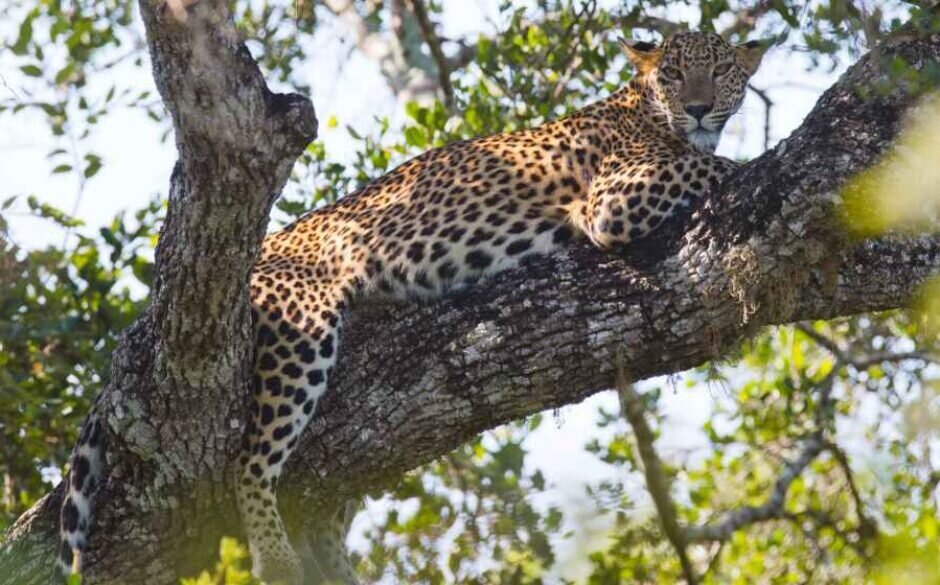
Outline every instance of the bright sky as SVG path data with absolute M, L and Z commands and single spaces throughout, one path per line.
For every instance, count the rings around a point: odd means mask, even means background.
M 88 148 L 102 156 L 105 166 L 88 184 L 78 200 L 78 182 L 72 174 L 52 175 L 46 154 L 61 143 L 50 134 L 42 113 L 0 114 L 0 201 L 11 195 L 32 195 L 66 210 L 72 210 L 87 223 L 86 232 L 92 234 L 121 210 L 138 210 L 155 194 L 165 194 L 175 156 L 172 140 L 160 141 L 164 129 L 153 123 L 140 111 L 124 109 L 109 114 L 88 140 Z M 400 116 L 399 106 L 383 82 L 374 63 L 352 51 L 341 23 L 325 24 L 314 39 L 311 54 L 317 59 L 305 70 L 321 122 L 334 115 L 341 124 L 332 130 L 321 124 L 321 137 L 330 153 L 341 159 L 349 156 L 354 146 L 343 127 L 347 123 L 368 132 L 376 116 Z M 608 434 L 595 429 L 597 409 L 616 410 L 616 397 L 608 392 L 561 410 L 555 423 L 550 412 L 543 424 L 526 442 L 531 454 L 527 464 L 542 470 L 553 487 L 550 497 L 539 499 L 542 504 L 583 501 L 585 482 L 604 478 L 637 483 L 621 472 L 603 464 L 582 449 L 589 437 Z M 770 136 L 771 146 L 797 127 L 821 92 L 835 80 L 837 73 L 805 73 L 807 62 L 803 55 L 780 52 L 769 54 L 752 84 L 767 91 L 774 104 Z M 659 445 L 667 457 L 686 456 L 705 444 L 697 429 L 711 414 L 715 390 L 699 386 L 688 388 L 680 381 L 673 390 L 663 379 L 646 383 L 665 385 L 663 410 L 667 423 Z M 735 158 L 752 158 L 761 152 L 764 105 L 751 93 L 739 114 L 730 121 L 718 153 Z M 445 2 L 444 36 L 451 38 L 492 32 L 497 17 L 496 0 Z M 8 215 L 15 241 L 29 248 L 62 243 L 62 232 L 15 212 Z M 89 81 L 93 91 L 103 95 L 113 82 L 132 83 L 141 89 L 154 89 L 148 70 L 126 65 Z M 24 96 L 29 84 L 12 65 L 11 56 L 0 53 L 0 91 Z M 564 557 L 573 549 L 563 547 L 559 564 L 573 578 L 585 567 Z M 355 529 L 361 530 L 385 509 L 377 504 L 358 518 Z M 588 539 L 600 545 L 602 525 Z

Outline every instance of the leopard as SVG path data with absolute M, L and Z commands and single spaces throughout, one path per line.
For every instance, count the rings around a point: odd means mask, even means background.
M 349 512 L 327 521 L 319 544 L 322 575 L 304 575 L 304 561 L 292 545 L 278 509 L 276 489 L 286 463 L 334 376 L 343 326 L 350 304 L 358 298 L 432 299 L 517 267 L 530 256 L 550 254 L 581 238 L 602 250 L 616 250 L 651 233 L 680 211 L 691 209 L 739 164 L 715 154 L 722 129 L 738 111 L 769 42 L 765 40 L 733 44 L 713 32 L 675 32 L 660 42 L 620 41 L 635 73 L 623 87 L 567 116 L 533 128 L 460 141 L 422 153 L 329 205 L 317 208 L 264 238 L 249 281 L 256 354 L 250 414 L 237 466 L 236 499 L 250 550 L 254 574 L 266 582 L 296 584 L 330 579 L 350 585 L 359 582 L 343 545 Z M 80 571 L 81 553 L 87 543 L 93 494 L 105 466 L 102 422 L 91 416 L 72 455 L 69 486 L 62 507 L 59 563 L 65 573 Z

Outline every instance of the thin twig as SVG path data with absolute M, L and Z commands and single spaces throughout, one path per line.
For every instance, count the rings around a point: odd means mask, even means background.
M 428 46 L 437 67 L 439 83 L 443 94 L 445 106 L 451 111 L 454 104 L 454 92 L 450 77 L 449 62 L 443 51 L 441 42 L 430 19 L 424 0 L 410 0 L 411 6 L 424 39 Z
M 456 40 L 451 41 L 459 45 L 457 52 L 453 57 L 447 59 L 447 68 L 452 72 L 463 68 L 473 61 L 477 54 L 478 50 L 477 44 L 473 43 L 469 43 L 464 40 Z M 442 41 L 446 40 L 442 38 Z
M 766 91 L 758 88 L 749 83 L 747 87 L 752 91 L 760 98 L 764 105 L 764 126 L 763 130 L 764 136 L 764 140 L 763 151 L 769 150 L 770 138 L 771 113 L 774 103 L 770 98 Z
M 832 392 L 834 388 L 837 372 L 841 369 L 841 365 L 836 365 L 817 385 L 819 392 L 819 398 L 815 413 L 815 423 L 817 431 L 821 437 L 826 431 L 834 428 L 835 421 L 834 419 L 835 411 L 832 399 Z
M 572 21 L 563 35 L 564 38 L 578 38 L 582 36 L 582 31 L 574 31 L 577 26 L 585 27 L 594 21 L 594 17 L 597 6 L 597 2 L 593 0 L 583 4 L 581 10 L 576 12 Z M 580 54 L 576 53 L 569 60 L 564 72 L 557 80 L 552 95 L 552 99 L 557 100 L 567 88 L 568 84 L 577 72 L 582 64 L 582 60 Z
M 20 101 L 21 97 L 17 91 L 12 87 L 4 76 L 0 72 L 0 84 L 9 90 L 9 92 L 13 95 L 18 103 Z
M 915 360 L 930 361 L 933 359 L 928 354 L 918 351 L 912 351 L 908 352 L 894 352 L 876 353 L 856 359 L 852 359 L 847 364 L 858 370 L 863 370 L 873 365 L 889 362 L 899 362 L 909 360 Z
M 828 350 L 838 361 L 845 363 L 849 361 L 845 351 L 833 340 L 817 332 L 811 326 L 800 323 L 794 327 L 809 337 L 819 345 Z
M 87 178 L 85 175 L 85 169 L 82 168 L 82 160 L 80 156 L 78 142 L 75 135 L 72 121 L 72 117 L 66 122 L 65 127 L 69 141 L 73 164 L 73 171 L 78 179 L 78 183 L 77 190 L 71 211 L 71 218 L 74 218 L 78 213 L 85 193 Z M 65 249 L 69 239 L 73 232 L 74 226 L 70 225 L 66 227 L 63 237 L 61 248 Z M 65 101 L 64 109 L 70 101 L 71 95 Z M 74 91 L 70 86 L 68 92 L 70 94 Z
M 879 352 L 856 358 L 851 357 L 848 350 L 843 349 L 832 339 L 815 331 L 812 327 L 805 324 L 798 324 L 794 327 L 809 337 L 820 346 L 831 352 L 838 362 L 835 369 L 846 365 L 851 366 L 857 370 L 863 370 L 873 365 L 888 362 L 898 362 L 908 360 L 916 360 L 931 361 L 935 358 L 930 355 L 921 351 L 897 352 Z
M 877 536 L 877 525 L 866 515 L 864 502 L 861 495 L 854 478 L 854 474 L 850 466 L 847 455 L 839 445 L 833 442 L 827 442 L 827 450 L 832 454 L 842 470 L 844 476 L 854 503 L 855 510 L 859 525 L 857 532 L 862 539 L 871 539 Z

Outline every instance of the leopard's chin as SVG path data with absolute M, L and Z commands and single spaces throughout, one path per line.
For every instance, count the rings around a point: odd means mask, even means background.
M 720 132 L 716 131 L 711 131 L 700 127 L 687 133 L 687 137 L 690 142 L 698 148 L 707 152 L 715 152 L 720 139 Z

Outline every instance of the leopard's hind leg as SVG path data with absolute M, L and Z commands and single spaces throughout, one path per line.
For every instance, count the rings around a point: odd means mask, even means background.
M 255 574 L 268 582 L 304 583 L 302 562 L 290 543 L 277 507 L 275 490 L 284 465 L 297 444 L 321 397 L 325 391 L 336 360 L 341 316 L 348 290 L 333 283 L 292 281 L 288 288 L 281 282 L 277 285 L 262 274 L 253 283 L 256 342 L 256 362 L 250 420 L 240 461 L 241 469 L 237 486 L 237 500 L 249 542 Z

